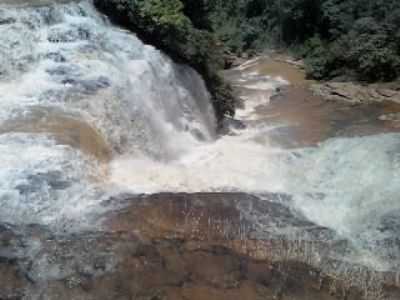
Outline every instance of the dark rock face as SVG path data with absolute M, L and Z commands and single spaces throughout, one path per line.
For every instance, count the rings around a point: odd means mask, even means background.
M 229 117 L 225 117 L 221 123 L 220 134 L 226 135 L 227 134 L 233 134 L 233 131 L 236 130 L 241 130 L 246 128 L 246 124 L 243 122 L 239 120 Z
M 7 299 L 133 299 L 150 300 L 161 299 L 180 300 L 191 299 L 198 300 L 251 299 L 320 300 L 349 299 L 399 299 L 400 294 L 399 283 L 391 280 L 389 275 L 383 285 L 386 298 L 373 298 L 363 290 L 341 278 L 334 278 L 313 265 L 312 260 L 301 252 L 312 244 L 306 240 L 317 239 L 314 247 L 321 255 L 325 255 L 333 248 L 347 247 L 343 241 L 328 242 L 336 237 L 327 229 L 317 227 L 274 201 L 285 195 L 263 195 L 264 200 L 242 194 L 160 194 L 149 196 L 126 197 L 126 209 L 105 216 L 104 228 L 98 232 L 86 232 L 56 236 L 43 227 L 31 226 L 20 228 L 5 225 L 0 227 L 0 299 Z M 304 241 L 293 240 L 272 229 L 261 233 L 251 221 L 255 217 L 248 214 L 252 211 L 265 215 L 271 227 L 285 228 L 294 225 L 301 229 Z

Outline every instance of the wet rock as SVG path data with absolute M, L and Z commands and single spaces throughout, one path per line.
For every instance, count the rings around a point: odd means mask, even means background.
M 58 63 L 62 63 L 66 62 L 66 58 L 61 54 L 56 52 L 52 52 L 45 55 L 47 56 L 44 56 L 48 59 L 53 60 L 53 61 Z
M 337 101 L 346 102 L 354 105 L 361 104 L 366 104 L 378 102 L 389 101 L 400 103 L 400 92 L 398 91 L 371 85 L 372 86 L 363 86 L 348 82 L 330 82 L 326 83 L 315 84 L 311 85 L 311 89 L 313 92 L 315 94 L 322 97 L 328 101 Z
M 7 14 L 6 10 L 0 9 L 0 26 L 2 25 L 6 25 L 11 24 L 16 22 L 16 19 L 14 17 L 7 15 Z
M 193 299 L 197 300 L 224 299 L 273 300 L 325 300 L 344 299 L 355 300 L 398 299 L 400 285 L 393 276 L 386 274 L 385 298 L 372 298 L 343 274 L 343 278 L 331 276 L 323 267 L 318 268 L 305 249 L 312 250 L 328 263 L 341 264 L 328 257 L 330 248 L 337 248 L 341 241 L 332 242 L 334 234 L 328 235 L 327 229 L 318 227 L 278 203 L 291 201 L 289 196 L 268 193 L 260 198 L 244 194 L 207 193 L 203 194 L 161 194 L 145 196 L 130 196 L 118 200 L 124 202 L 125 208 L 107 214 L 104 226 L 99 232 L 83 232 L 53 235 L 45 227 L 31 226 L 18 228 L 0 227 L 0 245 L 12 245 L 23 248 L 24 255 L 0 260 L 0 278 L 2 282 L 0 293 L 1 299 L 65 299 L 100 300 L 105 299 L 178 300 Z M 297 241 L 281 230 L 295 225 L 308 234 L 297 235 Z M 261 234 L 256 222 L 267 219 L 261 227 L 268 230 Z M 348 267 L 347 272 L 356 278 L 359 273 Z M 322 235 L 311 233 L 315 231 L 326 232 Z M 373 274 L 369 272 L 364 278 L 372 278 Z M 32 252 L 31 244 L 38 245 Z M 345 243 L 340 247 L 350 247 Z
M 15 187 L 22 195 L 27 195 L 35 193 L 39 190 L 41 190 L 41 186 L 48 185 L 51 189 L 56 191 L 59 190 L 64 190 L 71 186 L 71 182 L 67 181 L 62 173 L 58 171 L 52 171 L 52 172 L 32 174 L 27 176 L 26 183 L 20 184 Z
M 16 22 L 16 20 L 15 19 L 10 17 L 3 18 L 2 19 L 0 15 L 0 25 L 6 25 L 11 24 Z
M 77 76 L 79 75 L 79 71 L 75 68 L 70 66 L 57 66 L 57 67 L 50 69 L 46 70 L 48 74 L 52 75 L 53 76 Z M 52 56 L 53 59 L 58 60 L 62 60 L 63 58 L 59 56 Z
M 0 299 L 11 300 L 22 299 L 24 292 L 25 287 L 28 286 L 28 282 L 26 280 L 22 275 L 19 270 L 17 265 L 12 261 L 4 261 L 0 260 L 0 280 L 1 284 L 0 293 Z
M 292 57 L 290 57 L 283 55 L 277 55 L 275 58 L 276 61 L 285 63 L 293 66 L 300 69 L 304 70 L 305 68 L 305 64 L 303 60 L 301 59 L 296 59 Z
M 18 299 L 22 299 L 25 293 L 25 289 L 29 287 L 30 283 L 24 275 L 21 269 L 21 265 L 24 259 L 25 245 L 21 236 L 15 232 L 12 226 L 5 224 L 1 224 L 0 229 L 0 299 L 11 300 Z
M 83 27 L 77 27 L 72 29 L 68 28 L 68 30 L 67 30 L 63 28 L 55 27 L 50 32 L 47 38 L 49 42 L 54 43 L 70 43 L 90 39 L 90 34 L 89 30 Z
M 255 197 L 242 194 L 221 195 L 217 194 L 175 195 L 162 194 L 135 200 L 135 209 L 126 212 L 112 223 L 112 227 L 116 230 L 127 230 L 131 227 L 136 228 L 135 232 L 145 239 L 156 240 L 164 238 L 182 241 L 185 251 L 204 251 L 216 255 L 230 253 L 268 264 L 281 264 L 285 267 L 288 262 L 296 262 L 304 264 L 302 268 L 314 268 L 318 274 L 327 280 L 331 280 L 328 274 L 336 274 L 334 278 L 342 278 L 336 284 L 342 287 L 342 291 L 355 289 L 356 285 L 352 283 L 352 278 L 362 281 L 367 279 L 371 272 L 363 267 L 355 266 L 353 272 L 351 264 L 338 261 L 333 257 L 345 257 L 352 252 L 351 246 L 347 241 L 338 239 L 334 233 L 327 229 L 316 226 L 298 215 L 292 213 L 277 203 L 270 201 L 278 201 L 283 195 L 264 195 L 265 200 L 261 201 Z M 268 220 L 261 225 L 262 230 L 253 225 L 263 219 L 246 213 L 246 205 L 250 205 L 249 212 L 257 212 Z M 365 299 L 363 292 L 354 291 L 358 296 L 353 299 Z M 295 233 L 287 234 L 288 227 L 292 229 L 299 228 Z M 346 270 L 350 275 L 336 273 L 339 269 Z M 129 224 L 129 219 L 137 225 Z M 369 285 L 365 282 L 358 286 Z M 210 274 L 206 278 L 213 278 Z M 377 289 L 374 285 L 371 289 Z
M 61 83 L 67 86 L 71 86 L 72 88 L 76 89 L 76 92 L 91 95 L 91 94 L 95 94 L 98 90 L 109 87 L 111 84 L 109 79 L 103 76 L 100 76 L 99 78 L 92 80 L 85 80 L 74 78 L 66 78 L 61 81 Z
M 188 268 L 191 272 L 190 276 L 190 280 L 194 282 L 199 281 L 204 282 L 213 287 L 225 289 L 236 288 L 239 286 L 241 279 L 241 263 L 239 258 L 231 255 L 228 253 L 216 253 L 212 255 L 202 252 L 196 252 L 194 253 L 187 253 L 184 258 L 188 264 Z
M 234 130 L 242 130 L 246 128 L 246 123 L 245 125 L 242 121 L 229 117 L 225 116 L 221 123 L 221 127 L 219 131 L 219 133 L 223 135 L 232 134 Z
M 238 56 L 228 51 L 224 53 L 224 69 L 229 69 L 237 67 L 241 65 L 246 62 L 246 59 L 242 57 L 238 57 Z

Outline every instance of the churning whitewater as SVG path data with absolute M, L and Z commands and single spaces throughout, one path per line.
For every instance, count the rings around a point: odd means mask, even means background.
M 132 34 L 111 26 L 106 19 L 97 13 L 89 1 L 81 1 L 48 5 L 28 6 L 2 5 L 0 12 L 0 130 L 1 134 L 0 155 L 2 163 L 0 177 L 1 221 L 13 223 L 17 222 L 66 225 L 69 219 L 84 219 L 83 214 L 91 209 L 113 189 L 103 188 L 107 183 L 107 165 L 109 158 L 123 154 L 132 157 L 143 156 L 158 160 L 168 160 L 178 157 L 190 145 L 212 140 L 215 135 L 214 115 L 205 86 L 199 75 L 187 67 L 174 64 L 170 59 L 152 47 L 145 45 Z
M 265 105 L 276 88 L 287 83 L 283 79 L 264 77 L 243 71 L 244 77 L 237 82 L 249 89 L 264 90 L 264 96 L 245 99 L 245 108 L 238 111 L 238 116 L 248 125 L 246 129 L 233 130 L 232 134 L 217 138 L 216 123 L 209 95 L 201 78 L 194 70 L 174 63 L 159 51 L 142 43 L 135 35 L 113 26 L 101 15 L 96 12 L 89 0 L 33 6 L 0 4 L 0 206 L 0 221 L 14 224 L 33 223 L 44 224 L 64 230 L 82 228 L 91 224 L 90 216 L 105 210 L 103 202 L 123 192 L 133 193 L 223 191 L 240 191 L 251 193 L 279 192 L 291 195 L 293 199 L 286 204 L 316 223 L 330 228 L 354 242 L 365 254 L 357 258 L 361 262 L 383 270 L 399 268 L 399 246 L 392 242 L 400 230 L 400 201 L 400 134 L 389 134 L 358 138 L 340 138 L 329 140 L 316 147 L 301 149 L 284 149 L 268 138 L 279 124 L 268 124 L 257 121 L 254 111 L 259 104 Z

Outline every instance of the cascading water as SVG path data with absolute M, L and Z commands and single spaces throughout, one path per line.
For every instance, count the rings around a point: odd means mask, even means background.
M 331 228 L 357 245 L 363 254 L 349 259 L 383 270 L 397 270 L 400 266 L 400 251 L 398 242 L 400 206 L 400 134 L 388 134 L 369 137 L 332 139 L 314 148 L 288 150 L 274 146 L 269 138 L 276 125 L 264 124 L 257 119 L 254 109 L 267 101 L 277 87 L 285 83 L 282 79 L 265 78 L 253 73 L 238 82 L 246 88 L 261 90 L 263 96 L 247 99 L 246 108 L 237 114 L 250 126 L 219 139 L 215 139 L 215 120 L 209 96 L 199 75 L 190 68 L 176 64 L 152 47 L 145 45 L 132 34 L 112 26 L 94 9 L 89 1 L 76 1 L 41 6 L 18 6 L 6 4 L 0 6 L 0 159 L 0 221 L 12 223 L 38 223 L 64 228 L 89 225 L 88 214 L 102 211 L 102 200 L 122 191 L 133 193 L 223 191 L 241 191 L 249 193 L 279 192 L 292 195 L 292 201 L 287 204 L 318 224 Z
M 97 13 L 89 1 L 46 4 L 38 1 L 19 6 L 4 4 L 0 9 L 0 129 L 1 135 L 0 154 L 2 165 L 0 172 L 0 185 L 1 221 L 15 223 L 19 222 L 69 225 L 68 219 L 79 217 L 90 207 L 107 195 L 107 188 L 103 188 L 107 173 L 103 154 L 109 152 L 113 155 L 121 154 L 134 157 L 144 156 L 160 160 L 169 160 L 177 157 L 191 145 L 213 139 L 215 135 L 215 123 L 213 111 L 203 81 L 192 69 L 176 64 L 156 49 L 145 45 L 132 34 L 109 25 L 106 19 Z
M 184 154 L 178 159 L 167 163 L 148 159 L 118 158 L 111 163 L 111 180 L 134 190 L 147 193 L 167 191 L 183 192 L 213 191 L 222 192 L 239 191 L 262 196 L 266 192 L 284 193 L 292 196 L 292 201 L 286 204 L 298 211 L 317 224 L 333 229 L 340 235 L 350 240 L 359 251 L 349 256 L 346 260 L 368 266 L 374 269 L 398 271 L 400 264 L 399 222 L 400 208 L 398 197 L 400 190 L 400 135 L 396 133 L 365 137 L 332 139 L 322 143 L 317 147 L 298 149 L 283 149 L 272 142 L 275 129 L 283 124 L 268 124 L 257 122 L 257 115 L 254 110 L 266 101 L 265 95 L 272 95 L 275 88 L 286 83 L 280 79 L 264 77 L 264 84 L 258 85 L 256 89 L 264 89 L 264 97 L 252 97 L 247 101 L 254 101 L 238 113 L 249 125 L 247 129 L 237 131 L 234 135 L 225 136 L 212 143 L 205 143 Z M 238 82 L 247 89 L 253 86 L 246 83 L 246 78 L 252 83 L 255 74 L 250 73 Z M 130 170 L 142 170 L 137 173 Z

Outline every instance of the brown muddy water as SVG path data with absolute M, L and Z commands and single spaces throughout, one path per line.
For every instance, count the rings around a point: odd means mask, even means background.
M 387 135 L 362 139 L 334 139 L 315 147 L 292 149 L 284 148 L 314 145 L 334 136 L 370 134 L 392 129 L 389 123 L 378 121 L 380 112 L 395 112 L 397 108 L 390 105 L 357 107 L 325 102 L 311 95 L 303 71 L 274 58 L 261 58 L 226 72 L 246 104 L 236 112 L 246 128 L 231 128 L 230 134 L 213 140 L 215 123 L 211 102 L 203 81 L 192 69 L 176 64 L 126 31 L 112 25 L 99 15 L 89 0 L 66 3 L 52 1 L 11 1 L 28 7 L 0 6 L 5 20 L 0 26 L 0 44 L 8 47 L 1 57 L 3 76 L 0 80 L 0 299 L 57 300 L 222 300 L 226 299 L 263 300 L 400 300 L 399 185 L 398 135 Z M 99 161 L 105 161 L 107 180 L 95 181 L 92 177 L 102 177 Z M 51 9 L 31 4 L 55 3 Z
M 102 162 L 110 162 L 112 151 L 109 146 L 100 133 L 86 122 L 81 119 L 80 116 L 66 113 L 60 110 L 43 107 L 32 107 L 30 112 L 8 121 L 0 125 L 0 134 L 11 133 L 9 132 L 20 133 L 39 133 L 46 134 L 54 138 L 58 144 L 67 145 L 80 150 L 87 155 L 91 156 Z
M 261 76 L 268 76 L 285 80 L 288 84 L 278 88 L 276 94 L 271 96 L 270 100 L 256 106 L 254 110 L 255 118 L 262 123 L 268 123 L 272 125 L 281 124 L 275 131 L 275 140 L 279 145 L 289 147 L 299 147 L 312 146 L 333 137 L 348 137 L 365 136 L 391 132 L 400 132 L 400 123 L 395 121 L 385 121 L 378 119 L 383 115 L 400 112 L 400 104 L 389 102 L 359 105 L 351 105 L 346 103 L 332 102 L 327 101 L 321 97 L 313 94 L 309 88 L 314 81 L 306 79 L 305 71 L 298 66 L 286 61 L 280 57 L 271 56 L 259 58 L 242 70 L 228 71 L 226 76 L 233 81 L 239 94 L 252 97 L 256 94 L 263 95 L 268 99 L 270 91 L 266 91 L 252 87 L 250 90 L 247 86 L 248 82 L 238 84 L 236 81 L 238 74 L 253 74 L 257 73 Z M 263 143 L 263 137 L 259 136 L 258 141 Z

